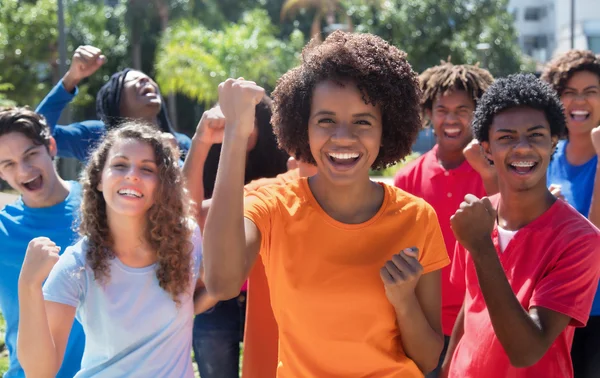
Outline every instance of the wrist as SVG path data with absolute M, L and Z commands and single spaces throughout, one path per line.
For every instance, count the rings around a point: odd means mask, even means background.
M 496 252 L 495 247 L 492 240 L 490 236 L 486 236 L 472 241 L 469 245 L 468 249 L 472 256 L 484 256 L 491 253 L 492 251 L 495 256 Z
M 18 283 L 18 287 L 19 291 L 29 293 L 37 292 L 37 291 L 41 290 L 43 283 L 43 281 L 39 281 L 25 276 L 26 277 L 20 277 Z
M 224 139 L 240 141 L 247 143 L 254 126 L 254 124 L 250 125 L 244 125 L 243 121 L 239 121 L 239 122 L 225 125 Z
M 195 144 L 200 147 L 204 147 L 208 148 L 212 147 L 213 143 L 210 140 L 206 139 L 203 133 L 196 132 L 193 136 L 192 139 L 192 143 Z
M 398 317 L 409 317 L 415 305 L 419 305 L 415 294 L 413 290 L 412 292 L 408 293 L 405 295 L 395 297 L 390 301 L 395 310 Z
M 66 72 L 62 79 L 64 88 L 70 93 L 72 93 L 82 79 L 82 78 L 75 76 L 70 70 Z

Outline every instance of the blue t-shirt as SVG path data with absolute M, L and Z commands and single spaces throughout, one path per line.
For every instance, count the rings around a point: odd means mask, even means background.
M 57 125 L 58 120 L 64 107 L 71 101 L 77 93 L 77 88 L 73 94 L 69 92 L 65 89 L 61 79 L 42 101 L 37 108 L 36 112 L 44 116 L 52 132 L 52 135 L 56 141 L 59 157 L 70 158 L 74 158 L 83 162 L 87 161 L 90 153 L 94 148 L 102 139 L 106 132 L 105 124 L 101 121 L 91 120 L 73 123 L 65 126 Z M 174 136 L 184 157 L 191 147 L 191 139 L 186 135 L 174 132 Z
M 562 140 L 557 144 L 557 149 L 549 166 L 547 173 L 547 185 L 556 184 L 561 186 L 561 193 L 569 204 L 575 208 L 578 212 L 587 218 L 589 213 L 594 186 L 596 168 L 599 158 L 595 156 L 587 162 L 582 165 L 576 166 L 572 165 L 567 161 L 566 154 L 566 148 L 568 141 Z M 600 290 L 598 290 L 593 303 L 591 313 L 592 316 L 600 315 Z
M 54 206 L 43 208 L 31 208 L 26 206 L 20 197 L 16 202 L 6 206 L 0 213 L 0 309 L 6 321 L 6 344 L 9 354 L 9 367 L 4 378 L 12 377 L 24 378 L 25 375 L 16 357 L 16 348 L 19 317 L 18 288 L 18 279 L 28 244 L 32 238 L 43 236 L 48 237 L 64 250 L 77 239 L 77 235 L 73 230 L 73 224 L 79 209 L 81 197 L 81 186 L 75 182 L 68 182 L 70 186 L 69 194 L 64 201 Z M 83 331 L 79 323 L 75 322 L 72 329 L 63 364 L 57 378 L 72 378 L 79 369 L 85 343 Z
M 86 334 L 86 344 L 80 372 L 75 377 L 80 378 L 85 377 L 104 378 L 125 377 L 194 378 L 191 356 L 192 331 L 194 315 L 193 294 L 202 259 L 200 230 L 197 226 L 192 238 L 194 250 L 190 268 L 193 278 L 187 292 L 181 295 L 179 308 L 169 294 L 160 287 L 156 275 L 157 263 L 143 268 L 133 268 L 125 265 L 117 257 L 109 261 L 109 280 L 104 284 L 94 279 L 94 273 L 86 260 L 87 240 L 83 239 L 64 253 L 52 270 L 44 286 L 44 296 L 46 300 L 65 304 L 76 308 L 76 319 L 81 322 Z

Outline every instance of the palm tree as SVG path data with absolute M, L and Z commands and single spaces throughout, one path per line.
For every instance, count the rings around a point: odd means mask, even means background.
M 336 15 L 342 8 L 342 0 L 286 0 L 281 11 L 281 21 L 283 21 L 287 18 L 294 18 L 301 9 L 313 8 L 317 11 L 314 16 L 311 28 L 311 37 L 315 37 L 320 38 L 322 22 L 324 18 L 329 28 L 336 23 Z M 353 28 L 350 17 L 346 16 L 346 24 L 349 31 Z

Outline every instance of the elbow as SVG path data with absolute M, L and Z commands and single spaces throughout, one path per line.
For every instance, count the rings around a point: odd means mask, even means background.
M 17 347 L 17 357 L 21 366 L 27 377 L 45 378 L 54 378 L 58 374 L 59 368 L 56 364 L 44 364 L 34 357 L 30 358 L 27 358 L 28 356 L 24 349 L 24 348 Z
M 508 355 L 510 363 L 513 367 L 518 368 L 527 368 L 532 366 L 539 362 L 545 353 L 541 353 L 537 351 L 532 351 L 527 353 L 519 352 L 514 352 Z
M 237 285 L 237 280 L 234 282 L 212 277 L 206 273 L 206 279 L 205 283 L 207 292 L 209 296 L 215 300 L 219 301 L 223 301 L 231 299 L 237 297 L 240 293 L 240 289 L 242 286 L 242 284 Z
M 415 363 L 421 372 L 425 375 L 432 372 L 437 368 L 440 363 L 440 358 L 444 345 L 444 340 L 443 336 L 439 336 L 434 346 L 430 350 L 429 348 L 430 353 L 427 353 L 421 358 L 419 360 L 412 358 Z

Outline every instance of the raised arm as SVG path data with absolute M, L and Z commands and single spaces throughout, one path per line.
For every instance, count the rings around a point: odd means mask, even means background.
M 208 293 L 216 299 L 225 300 L 238 296 L 240 288 L 247 277 L 259 251 L 261 238 L 260 233 L 252 221 L 244 218 L 244 197 L 243 190 L 248 138 L 254 127 L 255 107 L 263 97 L 265 91 L 254 83 L 249 81 L 229 79 L 219 86 L 219 103 L 227 122 L 224 131 L 223 143 L 211 208 L 207 218 L 204 230 L 204 254 L 205 282 Z
M 204 167 L 209 151 L 213 144 L 222 143 L 225 124 L 225 118 L 219 106 L 218 105 L 213 108 L 203 113 L 193 137 L 191 147 L 186 157 L 183 167 L 183 174 L 186 180 L 188 190 L 192 199 L 196 204 L 196 219 L 202 230 L 203 229 L 208 211 L 203 205 L 204 197 L 204 186 L 203 181 Z
M 490 196 L 499 192 L 497 178 L 496 168 L 490 164 L 485 156 L 478 140 L 473 139 L 463 151 L 463 153 L 466 159 L 475 171 L 479 173 L 482 179 L 487 196 Z
M 593 192 L 592 193 L 591 204 L 588 218 L 596 227 L 600 228 L 600 125 L 592 130 L 592 141 L 596 151 L 598 158 L 598 162 L 596 168 L 594 184 Z
M 106 61 L 106 57 L 102 54 L 101 50 L 91 46 L 79 46 L 74 53 L 70 68 L 64 76 L 46 96 L 38 106 L 36 112 L 44 116 L 52 132 L 53 132 L 63 110 L 72 100 L 77 93 L 77 85 L 84 79 L 95 73 Z
M 55 377 L 60 368 L 75 315 L 75 307 L 53 302 L 45 302 L 42 290 L 42 284 L 58 260 L 60 248 L 48 238 L 36 238 L 29 243 L 19 280 L 19 309 L 20 315 L 17 344 L 18 348 L 17 352 L 20 363 L 28 377 L 45 378 L 51 378 Z

